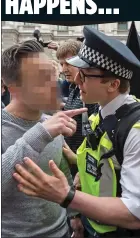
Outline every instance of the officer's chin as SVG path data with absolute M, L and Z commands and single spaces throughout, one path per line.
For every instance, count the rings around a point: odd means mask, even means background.
M 92 101 L 87 98 L 86 99 L 86 94 L 84 95 L 80 95 L 80 100 L 86 104 L 93 104 L 93 99 Z

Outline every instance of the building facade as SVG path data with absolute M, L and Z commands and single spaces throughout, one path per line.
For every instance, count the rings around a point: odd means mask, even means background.
M 75 39 L 78 37 L 82 36 L 82 34 L 83 26 L 64 26 L 54 25 L 38 24 L 23 22 L 17 22 L 3 21 L 2 24 L 2 51 L 14 44 L 23 41 L 23 40 L 32 39 L 34 30 L 36 29 L 40 30 L 42 38 L 44 42 L 51 41 L 55 41 L 60 43 L 68 39 Z M 131 22 L 114 22 L 116 23 L 101 24 L 97 25 L 97 24 L 90 25 L 94 28 L 98 29 L 104 33 L 125 43 L 128 35 L 129 29 L 131 25 Z M 46 48 L 46 52 L 49 57 L 55 59 L 55 53 L 53 50 L 47 49 Z M 140 21 L 135 21 L 136 27 L 139 34 L 140 32 Z

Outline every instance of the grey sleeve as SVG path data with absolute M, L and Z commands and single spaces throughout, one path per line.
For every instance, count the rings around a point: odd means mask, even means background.
M 7 190 L 10 185 L 10 181 L 13 180 L 12 175 L 14 172 L 14 166 L 18 163 L 22 164 L 23 160 L 24 157 L 28 157 L 32 159 L 33 161 L 37 163 L 38 161 L 40 152 L 44 149 L 47 144 L 52 141 L 52 138 L 42 125 L 41 123 L 37 123 L 36 125 L 29 130 L 20 138 L 16 141 L 14 145 L 10 146 L 2 155 L 2 191 L 3 193 Z
M 122 195 L 121 200 L 132 214 L 139 219 L 140 219 L 140 129 L 138 128 L 132 128 L 125 143 L 124 150 L 124 160 L 121 171 L 121 179 L 120 181 L 122 189 Z
M 63 154 L 61 161 L 59 169 L 60 167 L 60 169 L 65 175 L 67 179 L 70 186 L 74 185 L 73 184 L 73 181 L 69 166 L 67 160 Z M 74 216 L 78 214 L 80 213 L 70 208 L 67 209 L 68 215 L 70 217 Z

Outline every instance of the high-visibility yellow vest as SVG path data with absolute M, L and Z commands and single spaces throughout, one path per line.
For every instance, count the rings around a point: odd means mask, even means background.
M 112 149 L 112 143 L 109 138 L 106 132 L 105 132 L 101 138 L 96 150 L 92 150 L 91 148 L 87 148 L 86 146 L 87 142 L 87 138 L 86 137 L 82 144 L 78 149 L 77 152 L 77 162 L 79 173 L 81 184 L 81 188 L 82 192 L 98 197 L 116 197 L 117 187 L 117 180 L 115 170 L 116 166 L 120 166 L 119 165 L 115 157 L 114 158 L 104 159 L 100 161 L 101 156 L 106 153 Z M 90 219 L 88 219 L 88 220 L 90 224 L 96 232 L 100 233 L 104 233 L 114 231 L 117 229 L 115 226 L 105 225 L 106 224 L 101 224 L 97 221 L 94 221 Z M 91 127 L 93 131 L 99 123 L 99 113 L 95 116 L 93 115 L 88 119 L 93 122 L 91 123 Z M 96 180 L 96 168 L 101 164 L 99 163 L 104 163 L 104 164 L 101 170 L 102 174 L 101 178 L 97 181 Z M 132 127 L 139 128 L 140 128 L 140 123 L 138 122 Z

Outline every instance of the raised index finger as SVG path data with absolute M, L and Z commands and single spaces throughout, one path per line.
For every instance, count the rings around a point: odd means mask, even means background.
M 76 109 L 72 110 L 64 111 L 65 114 L 70 117 L 73 117 L 80 114 L 87 112 L 89 110 L 86 108 L 79 108 L 81 109 Z

